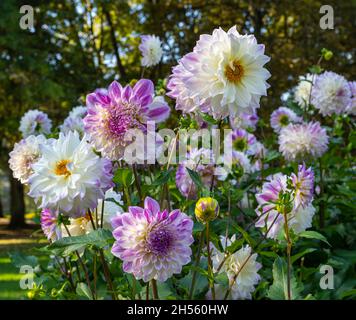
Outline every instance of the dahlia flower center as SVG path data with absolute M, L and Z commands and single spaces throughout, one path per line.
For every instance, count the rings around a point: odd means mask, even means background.
M 158 230 L 153 229 L 148 235 L 147 240 L 147 242 L 149 250 L 156 254 L 158 254 L 163 255 L 167 253 L 171 244 L 172 240 L 172 236 L 171 235 L 168 231 L 160 229 Z
M 119 106 L 113 107 L 109 114 L 108 121 L 108 127 L 110 132 L 116 136 L 120 136 L 126 133 L 128 129 L 133 128 L 138 126 L 139 122 L 139 118 L 138 113 L 139 109 L 136 105 L 122 102 Z
M 247 143 L 246 139 L 242 138 L 237 138 L 237 139 L 233 141 L 233 146 L 235 150 L 240 151 L 245 151 L 247 148 Z
M 61 160 L 56 163 L 55 172 L 56 175 L 63 175 L 67 177 L 71 175 L 71 173 L 69 169 L 68 170 L 68 166 L 71 162 L 68 160 Z
M 244 69 L 240 62 L 238 60 L 234 60 L 225 66 L 225 75 L 229 82 L 236 84 L 240 81 L 244 74 Z
M 289 120 L 288 116 L 284 115 L 283 114 L 280 118 L 280 120 L 279 120 L 281 125 L 284 126 L 285 126 L 289 124 Z

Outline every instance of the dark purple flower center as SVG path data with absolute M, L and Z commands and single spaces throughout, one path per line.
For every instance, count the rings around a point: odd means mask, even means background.
M 163 255 L 167 253 L 172 242 L 172 238 L 171 234 L 167 230 L 161 229 L 153 229 L 148 235 L 147 242 L 149 250 L 155 253 L 156 254 Z

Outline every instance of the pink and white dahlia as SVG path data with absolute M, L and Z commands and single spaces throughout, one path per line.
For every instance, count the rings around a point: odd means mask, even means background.
M 96 208 L 99 199 L 103 199 L 105 192 L 113 186 L 112 177 L 112 164 L 108 159 L 100 158 L 94 152 L 91 145 L 87 143 L 85 137 L 80 141 L 78 132 L 70 132 L 66 135 L 60 133 L 58 139 L 47 145 L 41 145 L 41 156 L 37 162 L 32 166 L 34 173 L 30 176 L 29 181 L 30 188 L 29 195 L 34 198 L 41 208 L 47 208 L 71 216 L 80 216 L 85 214 L 87 210 Z
M 297 116 L 295 112 L 292 110 L 288 108 L 284 107 L 280 107 L 272 112 L 270 119 L 271 126 L 276 133 L 279 133 L 282 128 L 286 126 L 290 123 L 295 123 L 302 122 L 302 121 L 301 117 Z
M 218 273 L 226 273 L 229 280 L 229 286 L 233 286 L 231 288 L 230 299 L 250 299 L 252 298 L 251 294 L 255 291 L 255 287 L 259 282 L 261 278 L 258 272 L 261 269 L 262 265 L 256 261 L 258 256 L 256 252 L 250 256 L 251 252 L 251 247 L 247 245 L 243 247 L 228 257 L 223 264 L 223 265 Z M 212 259 L 214 272 L 218 272 L 216 271 L 225 258 L 225 253 L 220 252 L 212 243 Z M 226 246 L 230 246 L 236 240 L 236 236 L 234 234 L 231 239 L 226 239 L 225 235 L 220 237 L 220 241 L 224 249 Z M 235 281 L 233 280 L 238 272 L 238 274 Z M 223 299 L 225 296 L 217 297 Z
M 189 199 L 195 199 L 197 195 L 197 188 L 195 184 L 191 178 L 187 168 L 194 171 L 198 173 L 201 178 L 202 182 L 208 189 L 213 181 L 213 176 L 215 172 L 213 156 L 212 150 L 202 148 L 200 149 L 193 149 L 187 154 L 186 159 L 178 166 L 176 174 L 176 183 L 177 187 L 183 196 Z
M 174 274 L 178 274 L 182 271 L 182 266 L 190 262 L 192 252 L 190 246 L 194 240 L 192 234 L 193 222 L 191 218 L 178 210 L 173 210 L 170 214 L 167 210 L 161 211 L 158 202 L 147 196 L 144 202 L 144 208 L 138 207 L 129 207 L 128 212 L 119 215 L 112 220 L 112 225 L 114 229 L 113 234 L 115 241 L 111 251 L 113 255 L 123 260 L 123 270 L 128 273 L 132 273 L 136 279 L 142 279 L 147 282 L 153 279 L 164 282 Z
M 154 97 L 154 87 L 152 81 L 144 79 L 140 79 L 132 89 L 129 85 L 123 88 L 117 81 L 112 82 L 107 91 L 102 90 L 98 90 L 88 95 L 87 100 L 88 113 L 84 120 L 84 128 L 91 142 L 97 150 L 101 152 L 103 156 L 116 160 L 122 158 L 125 148 L 132 141 L 125 141 L 125 136 L 130 129 L 138 129 L 146 133 L 147 121 L 162 122 L 168 118 L 170 111 L 169 107 L 162 97 Z
M 343 114 L 349 105 L 351 100 L 351 92 L 349 84 L 346 79 L 342 76 L 335 73 L 326 71 L 320 75 L 318 75 L 315 81 L 312 91 L 312 102 L 314 106 L 318 109 L 320 113 L 324 116 L 335 114 Z
M 60 127 L 60 131 L 66 134 L 70 131 L 78 131 L 83 137 L 84 133 L 84 124 L 83 119 L 87 114 L 87 108 L 82 106 L 77 106 L 71 110 L 68 116 Z
M 267 94 L 268 85 L 266 81 L 271 75 L 263 66 L 271 59 L 264 54 L 264 46 L 257 44 L 256 38 L 252 35 L 241 35 L 237 32 L 236 27 L 232 27 L 226 32 L 220 28 L 213 31 L 212 35 L 202 34 L 194 49 L 180 60 L 179 66 L 174 69 L 168 85 L 170 91 L 168 95 L 178 100 L 177 109 L 183 109 L 187 112 L 191 112 L 198 108 L 204 112 L 207 110 L 215 119 L 222 119 L 229 115 L 234 116 L 243 112 L 253 113 L 259 105 L 260 97 Z
M 13 176 L 24 184 L 27 184 L 29 176 L 33 173 L 32 165 L 37 161 L 41 154 L 40 145 L 48 143 L 46 139 L 43 135 L 36 136 L 32 135 L 26 138 L 15 144 L 14 149 L 9 154 L 10 157 L 9 162 L 9 167 L 13 172 Z
M 258 117 L 257 113 L 248 113 L 242 112 L 241 114 L 234 116 L 230 116 L 230 124 L 233 129 L 236 129 L 241 128 L 247 130 L 254 131 L 256 128 L 257 123 L 259 118 Z
M 314 173 L 311 167 L 307 169 L 304 163 L 298 166 L 298 171 L 297 175 L 294 173 L 291 174 L 292 182 L 295 191 L 294 198 L 294 207 L 297 208 L 301 206 L 304 208 L 311 203 L 313 199 L 314 185 Z
M 294 99 L 298 104 L 300 107 L 304 109 L 309 103 L 309 101 L 311 97 L 311 92 L 313 84 L 314 79 L 312 78 L 316 77 L 311 74 L 306 74 L 306 75 L 299 78 L 299 82 L 295 89 L 294 95 Z
M 52 121 L 49 119 L 47 114 L 43 112 L 36 109 L 34 110 L 30 110 L 25 113 L 21 119 L 19 129 L 23 136 L 25 138 L 31 135 L 48 134 L 50 134 L 52 126 Z
M 141 65 L 144 67 L 150 67 L 158 64 L 162 58 L 163 52 L 161 45 L 162 44 L 159 38 L 159 37 L 152 35 L 144 35 L 140 37 L 142 41 L 139 47 L 140 52 L 141 50 L 142 56 Z
M 245 152 L 246 154 L 251 155 L 252 155 L 253 149 L 254 144 L 257 142 L 256 137 L 252 134 L 248 133 L 246 130 L 242 129 L 236 129 L 231 132 L 231 133 L 227 135 L 225 139 L 231 139 L 233 151 Z
M 353 82 L 349 82 L 349 85 L 351 93 L 351 100 L 346 110 L 346 112 L 347 114 L 356 115 L 356 81 L 351 81 Z
M 291 124 L 281 129 L 278 140 L 279 144 L 279 150 L 283 155 L 287 161 L 293 161 L 307 157 L 319 158 L 325 153 L 328 147 L 328 136 L 325 129 L 321 127 L 319 122 L 308 122 L 310 123 L 295 124 Z
M 43 209 L 41 213 L 41 226 L 42 230 L 46 236 L 49 241 L 55 241 L 61 238 L 62 237 L 61 230 L 61 229 L 58 222 L 58 216 L 56 213 L 49 209 Z

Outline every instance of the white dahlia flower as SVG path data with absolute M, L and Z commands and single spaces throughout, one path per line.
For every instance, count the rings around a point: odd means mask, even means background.
M 66 135 L 60 133 L 59 138 L 48 145 L 41 145 L 42 156 L 33 166 L 34 173 L 29 177 L 30 190 L 29 195 L 34 198 L 36 202 L 40 202 L 40 207 L 54 210 L 73 217 L 84 215 L 87 210 L 96 208 L 99 199 L 103 199 L 105 192 L 113 186 L 112 179 L 112 164 L 108 159 L 100 158 L 94 152 L 90 144 L 88 144 L 85 137 L 80 141 L 78 132 L 70 132 Z
M 83 118 L 86 116 L 87 112 L 87 108 L 82 106 L 77 106 L 71 110 L 68 116 L 60 127 L 60 131 L 66 134 L 70 131 L 78 131 L 82 137 L 83 133 L 84 135 L 84 125 Z
M 27 184 L 29 176 L 33 173 L 32 165 L 37 161 L 41 154 L 40 149 L 40 144 L 46 144 L 47 142 L 46 138 L 42 135 L 35 136 L 31 135 L 26 138 L 15 144 L 13 151 L 10 152 L 9 167 L 13 172 L 13 176 L 24 184 Z
M 315 214 L 315 210 L 314 206 L 310 203 L 309 205 L 304 208 L 302 206 L 298 207 L 298 209 L 293 211 L 289 214 L 288 223 L 289 227 L 293 229 L 296 234 L 298 234 L 302 232 L 311 227 L 312 227 L 312 221 L 313 217 Z
M 159 37 L 152 35 L 145 35 L 141 37 L 142 42 L 139 46 L 139 50 L 141 51 L 142 55 L 141 65 L 144 67 L 150 67 L 158 64 L 162 58 L 163 52 L 161 45 L 162 44 L 159 38 Z
M 305 108 L 309 103 L 310 96 L 312 88 L 313 80 L 313 75 L 311 74 L 307 74 L 304 76 L 299 77 L 299 84 L 295 87 L 294 98 L 295 102 L 297 102 L 300 107 Z
M 34 110 L 30 110 L 25 113 L 21 119 L 19 129 L 23 136 L 25 138 L 31 135 L 48 134 L 51 132 L 52 125 L 52 121 L 49 119 L 47 114 L 43 112 L 36 109 Z
M 320 113 L 324 116 L 335 114 L 339 115 L 344 113 L 349 105 L 351 100 L 351 92 L 349 84 L 344 77 L 333 72 L 325 72 L 318 76 L 315 81 L 315 84 L 312 90 L 312 102 L 314 106 L 318 109 Z
M 243 247 L 227 258 L 219 272 L 220 273 L 226 273 L 229 280 L 229 286 L 232 285 L 230 297 L 235 300 L 240 299 L 252 299 L 251 293 L 253 293 L 255 289 L 255 285 L 257 285 L 260 280 L 260 276 L 258 272 L 262 266 L 256 260 L 258 255 L 255 253 L 250 256 L 251 252 L 251 247 L 247 245 Z M 216 249 L 216 248 L 212 243 L 212 254 L 213 270 L 215 273 L 225 257 L 225 254 Z M 236 239 L 235 234 L 230 240 L 223 236 L 220 237 L 221 243 L 223 247 L 231 245 Z M 234 280 L 235 276 L 238 272 L 235 282 Z
M 291 124 L 281 129 L 279 136 L 279 150 L 283 155 L 287 161 L 293 161 L 307 157 L 319 158 L 324 154 L 328 147 L 328 137 L 325 129 L 321 127 L 319 122 L 308 122 L 310 123 L 295 124 Z
M 268 85 L 266 81 L 271 75 L 263 66 L 271 59 L 264 54 L 264 45 L 258 44 L 254 35 L 240 35 L 234 26 L 226 32 L 220 28 L 213 31 L 212 35 L 201 35 L 193 51 L 182 58 L 179 63 L 180 67 L 174 69 L 168 85 L 170 97 L 177 99 L 177 110 L 187 108 L 189 112 L 194 111 L 191 102 L 204 112 L 208 112 L 216 119 L 220 119 L 229 115 L 233 116 L 246 112 L 252 114 L 259 106 L 260 97 L 267 94 Z
M 347 108 L 346 112 L 347 114 L 356 115 L 356 81 L 353 81 L 349 82 L 349 83 L 351 94 L 351 100 L 348 107 Z

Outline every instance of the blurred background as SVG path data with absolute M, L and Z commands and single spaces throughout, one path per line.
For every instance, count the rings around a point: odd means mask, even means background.
M 21 138 L 18 130 L 20 118 L 26 110 L 37 108 L 48 113 L 55 126 L 59 125 L 73 107 L 84 103 L 86 94 L 100 87 L 106 87 L 114 78 L 124 84 L 140 77 L 140 54 L 138 47 L 141 34 L 154 34 L 160 37 L 164 45 L 164 57 L 160 65 L 145 72 L 145 76 L 156 82 L 169 76 L 171 68 L 181 56 L 192 50 L 201 33 L 210 33 L 219 26 L 226 30 L 235 24 L 240 33 L 253 33 L 259 42 L 266 45 L 266 54 L 272 58 L 267 68 L 273 76 L 268 80 L 271 86 L 266 97 L 261 102 L 259 116 L 267 122 L 271 111 L 282 104 L 281 97 L 297 83 L 298 77 L 307 73 L 309 67 L 317 62 L 321 49 L 325 47 L 334 53 L 333 59 L 323 64 L 324 68 L 342 74 L 349 79 L 356 74 L 355 55 L 355 1 L 345 0 L 327 0 L 334 10 L 334 30 L 322 30 L 319 25 L 322 15 L 319 11 L 324 2 L 315 0 L 281 1 L 255 0 L 251 1 L 172 1 L 68 0 L 25 1 L 1 0 L 0 6 L 0 217 L 7 214 L 11 229 L 24 227 L 26 212 L 29 216 L 36 208 L 26 196 L 26 192 L 20 182 L 12 178 L 12 173 L 8 167 L 8 153 L 12 150 L 14 143 Z M 34 27 L 23 31 L 18 24 L 21 18 L 20 7 L 26 3 L 34 8 Z M 176 115 L 174 111 L 168 126 L 175 126 Z

